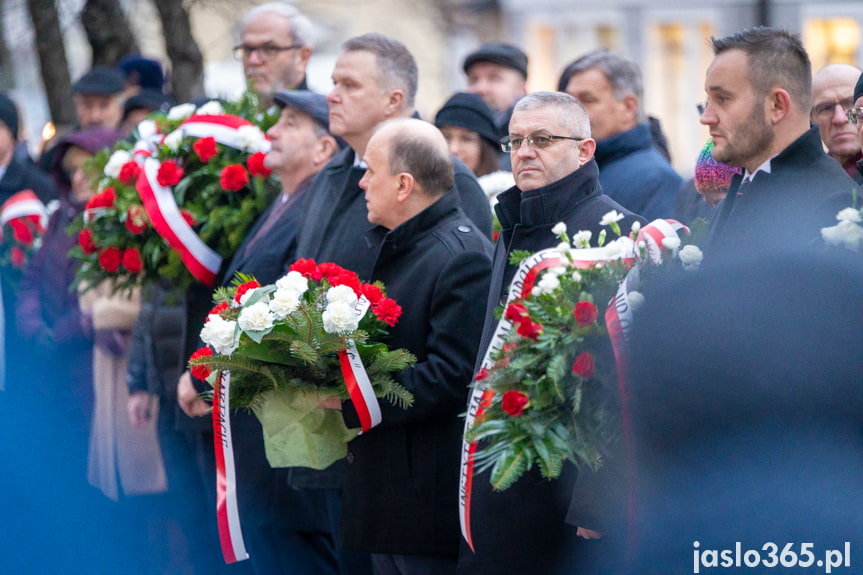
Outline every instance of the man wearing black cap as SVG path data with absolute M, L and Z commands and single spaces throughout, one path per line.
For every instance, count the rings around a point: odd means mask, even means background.
M 245 541 L 255 573 L 279 574 L 298 573 L 338 574 L 334 537 L 329 528 L 327 490 L 294 488 L 288 485 L 289 469 L 272 469 L 266 459 L 260 423 L 255 415 L 245 410 L 236 410 L 231 414 L 237 477 L 239 511 Z M 259 218 L 234 256 L 221 279 L 222 285 L 230 285 L 236 271 L 252 275 L 263 285 L 275 283 L 286 271 L 293 259 L 302 210 L 312 178 L 330 159 L 339 146 L 328 130 L 328 105 L 325 96 L 305 91 L 280 91 L 273 95 L 274 102 L 282 108 L 279 121 L 266 132 L 273 145 L 265 160 L 265 166 L 274 171 L 282 183 L 282 192 Z M 187 371 L 179 382 L 178 397 L 182 409 L 191 417 L 208 415 L 210 405 L 200 398 Z
M 509 44 L 497 42 L 484 43 L 464 59 L 463 68 L 468 80 L 468 92 L 475 93 L 481 96 L 495 114 L 495 120 L 501 137 L 505 135 L 513 107 L 518 100 L 526 94 L 526 86 L 528 63 L 528 56 L 517 47 Z
M 73 100 L 79 123 L 79 129 L 98 128 L 115 129 L 119 126 L 123 112 L 123 104 L 122 95 L 125 87 L 122 73 L 118 70 L 102 67 L 94 67 L 73 84 Z

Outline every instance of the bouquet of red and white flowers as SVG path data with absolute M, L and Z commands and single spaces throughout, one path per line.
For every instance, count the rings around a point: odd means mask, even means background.
M 46 207 L 32 190 L 22 190 L 11 196 L 0 208 L 0 264 L 5 270 L 3 274 L 14 283 L 18 281 L 22 272 L 31 256 L 39 247 L 47 224 L 48 214 Z
M 296 466 L 323 468 L 347 454 L 347 442 L 361 430 L 346 428 L 339 412 L 318 407 L 325 398 L 351 399 L 366 430 L 381 421 L 377 397 L 407 409 L 413 402 L 413 396 L 392 378 L 392 374 L 411 366 L 416 360 L 406 349 L 389 350 L 381 340 L 398 320 L 402 310 L 395 301 L 385 296 L 383 285 L 361 283 L 355 273 L 331 263 L 318 264 L 313 260 L 300 259 L 290 267 L 290 271 L 273 285 L 264 286 L 245 276 L 237 287 L 216 289 L 213 308 L 200 335 L 207 346 L 194 353 L 189 362 L 193 375 L 218 386 L 222 371 L 230 371 L 230 408 L 251 407 L 262 422 L 268 458 L 273 467 Z
M 118 288 L 130 287 L 140 282 L 171 278 L 180 290 L 196 282 L 213 285 L 223 258 L 233 255 L 256 219 L 266 208 L 278 192 L 278 186 L 262 163 L 270 145 L 263 132 L 276 121 L 274 116 L 259 112 L 256 97 L 248 92 L 238 104 L 223 104 L 213 101 L 199 107 L 183 104 L 143 122 L 136 128 L 136 142 L 120 142 L 112 149 L 98 154 L 87 166 L 94 171 L 98 193 L 88 202 L 82 215 L 73 224 L 73 233 L 78 233 L 78 244 L 70 254 L 82 262 L 76 278 L 92 286 L 110 278 Z
M 659 220 L 644 228 L 634 225 L 632 233 L 605 244 L 604 230 L 596 247 L 589 247 L 591 232 L 579 231 L 570 243 L 564 223 L 557 224 L 552 231 L 562 239 L 559 246 L 533 254 L 525 252 L 512 253 L 512 262 L 520 265 L 496 332 L 474 384 L 465 435 L 467 460 L 462 463 L 471 467 L 465 476 L 491 468 L 490 481 L 495 489 L 505 490 L 536 463 L 545 477 L 552 478 L 559 476 L 566 461 L 595 468 L 601 466 L 607 447 L 616 440 L 619 423 L 619 401 L 616 359 L 622 352 L 623 328 L 631 319 L 631 313 L 644 299 L 635 289 L 639 274 L 654 273 L 646 269 L 663 264 L 692 269 L 701 262 L 701 253 L 695 245 L 682 247 L 677 232 L 686 228 L 676 222 Z M 620 235 L 617 221 L 623 217 L 613 211 L 601 221 Z

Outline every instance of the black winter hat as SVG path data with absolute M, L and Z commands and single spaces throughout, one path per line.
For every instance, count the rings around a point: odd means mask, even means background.
M 77 94 L 90 94 L 111 95 L 121 93 L 124 89 L 124 78 L 122 72 L 116 69 L 101 67 L 95 67 L 86 73 L 73 84 L 73 92 Z
M 435 125 L 439 128 L 443 126 L 454 126 L 473 131 L 496 147 L 499 141 L 493 118 L 493 113 L 486 103 L 476 94 L 459 92 L 450 97 L 435 117 Z
M 486 61 L 501 65 L 515 70 L 521 73 L 524 78 L 527 79 L 528 58 L 526 54 L 516 46 L 509 44 L 497 42 L 490 42 L 483 44 L 476 50 L 468 55 L 465 59 L 463 65 L 464 72 L 467 74 L 470 67 L 475 63 L 481 61 Z
M 863 73 L 861 73 L 860 77 L 859 77 L 854 89 L 853 100 L 856 104 L 857 99 L 863 96 Z
M 6 95 L 0 94 L 0 121 L 7 126 L 16 141 L 18 138 L 18 129 L 19 125 L 18 118 L 18 110 L 16 104 L 9 98 Z

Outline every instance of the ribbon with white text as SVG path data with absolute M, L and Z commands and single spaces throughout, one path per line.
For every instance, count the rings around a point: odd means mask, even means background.
M 347 339 L 345 349 L 340 350 L 339 355 L 340 365 L 345 384 L 352 402 L 360 420 L 362 433 L 381 423 L 382 416 L 379 404 L 359 353 L 353 340 Z M 362 318 L 370 307 L 370 302 L 365 296 L 361 296 L 355 308 L 358 319 Z

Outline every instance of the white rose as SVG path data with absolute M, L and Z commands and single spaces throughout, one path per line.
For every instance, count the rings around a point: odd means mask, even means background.
M 263 331 L 273 327 L 274 317 L 269 308 L 266 302 L 261 301 L 243 309 L 240 313 L 238 320 L 238 324 L 243 331 Z
M 182 143 L 184 136 L 184 131 L 181 127 L 166 136 L 163 141 L 163 145 L 164 145 L 172 151 L 177 152 L 179 148 Z
M 566 233 L 567 227 L 564 222 L 559 222 L 553 226 L 551 231 L 554 235 L 559 237 Z
M 283 277 L 276 281 L 276 287 L 280 290 L 290 290 L 299 292 L 301 294 L 305 293 L 308 289 L 308 279 L 300 273 L 296 271 L 291 271 Z
M 605 214 L 602 218 L 599 223 L 602 226 L 607 226 L 617 222 L 623 219 L 624 215 L 619 213 L 615 210 L 611 210 Z
M 119 176 L 122 166 L 132 160 L 132 156 L 127 150 L 117 150 L 112 154 L 103 170 L 104 174 L 115 179 Z
M 590 246 L 590 241 L 592 236 L 592 232 L 588 230 L 581 230 L 574 235 L 572 242 L 575 247 L 585 247 L 585 248 Z
M 627 302 L 631 310 L 634 312 L 641 307 L 644 303 L 645 299 L 642 293 L 636 291 L 632 291 L 627 294 Z
M 246 303 L 250 298 L 252 295 L 259 288 L 252 288 L 246 291 L 240 298 L 239 303 L 241 306 L 246 304 Z
M 329 289 L 326 294 L 326 299 L 329 304 L 340 303 L 344 303 L 352 307 L 357 303 L 358 297 L 354 290 L 348 286 L 344 285 L 336 286 Z
M 276 319 L 283 319 L 298 309 L 300 304 L 302 293 L 292 289 L 278 289 L 273 294 L 272 298 L 269 303 L 269 309 L 274 315 Z
M 842 210 L 837 214 L 836 219 L 840 221 L 857 222 L 861 222 L 861 215 L 859 210 L 850 207 Z
M 693 269 L 698 268 L 703 259 L 703 253 L 696 245 L 686 245 L 677 253 L 685 269 Z
M 352 305 L 345 302 L 335 302 L 329 304 L 322 314 L 323 325 L 324 329 L 327 333 L 340 334 L 346 334 L 358 328 L 359 319 Z
M 240 141 L 242 148 L 251 151 L 257 151 L 262 147 L 265 137 L 262 131 L 257 126 L 251 125 L 247 125 L 237 128 L 237 135 Z
M 237 322 L 230 320 L 226 320 L 217 315 L 211 315 L 201 331 L 200 336 L 202 341 L 212 347 L 217 354 L 230 356 L 237 348 L 239 344 L 239 334 L 236 329 Z
M 181 121 L 187 119 L 195 113 L 196 107 L 194 104 L 186 103 L 171 108 L 167 114 L 167 119 L 171 121 Z
M 681 241 L 678 237 L 674 236 L 669 236 L 671 237 L 666 237 L 662 239 L 662 246 L 667 249 L 671 251 L 677 250 L 680 246 Z
M 212 100 L 197 108 L 196 115 L 220 115 L 224 114 L 224 110 L 222 106 L 217 100 Z

